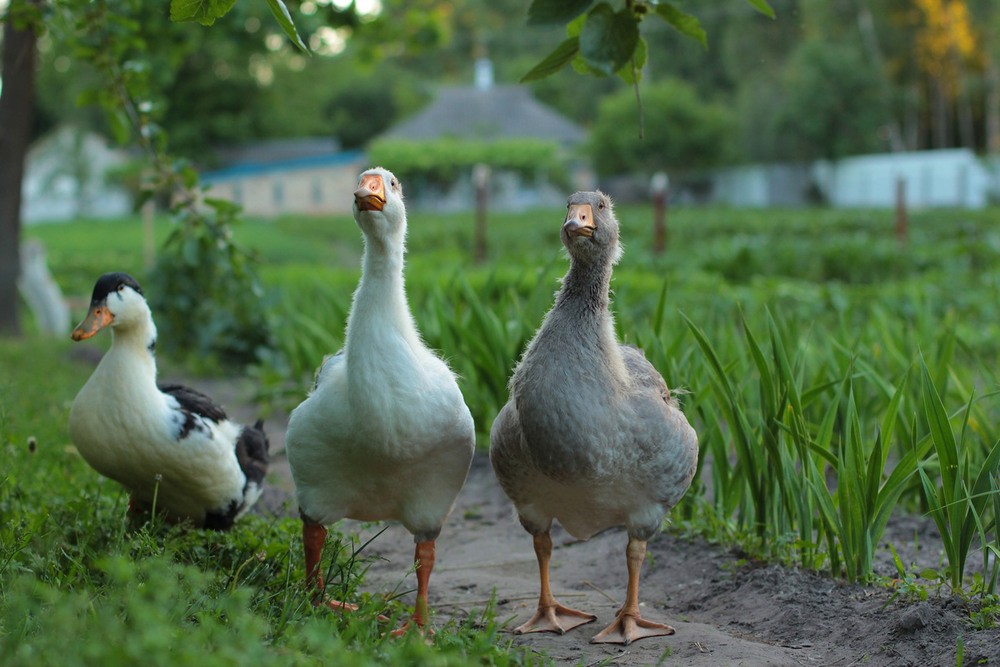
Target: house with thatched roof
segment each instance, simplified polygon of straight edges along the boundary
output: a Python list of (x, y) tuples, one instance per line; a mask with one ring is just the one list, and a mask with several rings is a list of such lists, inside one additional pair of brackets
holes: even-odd
[[(428, 106), (384, 132), (370, 147), (370, 155), (376, 163), (392, 144), (404, 143), (410, 146), (452, 144), (455, 148), (449, 170), (457, 175), (446, 180), (427, 175), (407, 179), (407, 200), (414, 206), (439, 210), (466, 210), (474, 207), (476, 173), (481, 180), (488, 167), (490, 208), (512, 210), (564, 202), (567, 187), (589, 187), (594, 177), (578, 149), (587, 137), (581, 126), (535, 99), (526, 86), (494, 84), (492, 62), (482, 59), (476, 62), (474, 86), (442, 87)], [(509, 164), (502, 158), (491, 159), (488, 149), (478, 160), (469, 145), (505, 147), (520, 154), (525, 164)], [(386, 168), (406, 172), (408, 167), (386, 158)], [(546, 156), (534, 170), (529, 162), (535, 154)], [(559, 174), (552, 173), (554, 164), (559, 164)]]

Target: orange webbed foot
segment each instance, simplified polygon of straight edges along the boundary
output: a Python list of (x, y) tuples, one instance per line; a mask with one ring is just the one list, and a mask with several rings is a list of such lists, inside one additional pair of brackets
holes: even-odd
[(412, 630), (414, 630), (429, 641), (435, 634), (434, 630), (428, 626), (423, 626), (412, 622), (408, 622), (403, 625), (387, 633), (387, 636), (394, 638), (400, 637), (406, 634)]
[(354, 604), (335, 600), (327, 598), (326, 599), (321, 598), (314, 600), (313, 604), (317, 607), (324, 605), (335, 611), (343, 612), (345, 611), (354, 612), (358, 610), (358, 606)]
[(607, 627), (591, 639), (591, 643), (608, 643), (628, 645), (632, 642), (643, 638), (670, 635), (676, 632), (671, 626), (642, 619), (638, 614), (625, 614), (619, 613), (615, 620)]
[(557, 603), (552, 605), (539, 606), (537, 612), (531, 619), (514, 630), (515, 635), (534, 632), (552, 632), (563, 634), (581, 625), (592, 622), (598, 618), (594, 615), (575, 610)]

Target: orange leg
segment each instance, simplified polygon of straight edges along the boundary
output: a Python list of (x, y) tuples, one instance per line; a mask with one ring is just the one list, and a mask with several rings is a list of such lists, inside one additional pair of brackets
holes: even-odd
[(418, 586), (416, 603), (412, 621), (421, 628), (427, 626), (429, 619), (427, 595), (428, 597), (429, 579), (435, 563), (435, 541), (431, 540), (418, 543), (416, 546), (414, 559), (416, 568), (416, 574)]
[(302, 530), (306, 570), (306, 580), (308, 584), (315, 588), (316, 592), (313, 599), (313, 603), (316, 607), (324, 603), (332, 609), (342, 611), (357, 611), (357, 606), (352, 604), (324, 598), (324, 585), (320, 569), (321, 556), (327, 534), (326, 528), (322, 525), (304, 521)]
[(537, 612), (531, 619), (513, 631), (517, 634), (548, 631), (562, 634), (580, 625), (596, 620), (596, 616), (565, 607), (556, 601), (551, 591), (549, 576), (549, 566), (552, 550), (552, 541), (549, 532), (534, 536), (533, 540), (540, 573), (540, 594)]
[(638, 602), (638, 590), (640, 569), (646, 553), (646, 541), (630, 537), (626, 551), (628, 572), (628, 581), (625, 604), (618, 610), (615, 621), (593, 638), (590, 643), (616, 643), (628, 645), (633, 641), (641, 638), (674, 634), (674, 629), (670, 626), (645, 620), (641, 618)]
[(429, 579), (435, 563), (435, 541), (431, 540), (417, 543), (414, 558), (416, 569), (417, 585), (417, 597), (414, 612), (410, 622), (391, 632), (389, 636), (400, 637), (414, 625), (423, 633), (434, 635), (433, 630), (428, 627), (429, 615), (427, 596), (429, 587)]

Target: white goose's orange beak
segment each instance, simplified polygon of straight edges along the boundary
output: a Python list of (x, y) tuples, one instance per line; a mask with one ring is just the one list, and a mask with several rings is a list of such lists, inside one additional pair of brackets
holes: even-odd
[(78, 341), (90, 338), (106, 326), (110, 325), (114, 320), (113, 316), (103, 300), (102, 302), (92, 306), (84, 320), (72, 331), (71, 337), (73, 341)]
[(590, 204), (578, 204), (569, 206), (563, 227), (567, 232), (568, 236), (572, 238), (577, 236), (592, 237), (595, 229), (592, 212), (592, 208)]
[(381, 211), (386, 203), (386, 199), (383, 180), (380, 174), (366, 174), (361, 177), (359, 186), (354, 195), (359, 211), (371, 210), (372, 211)]

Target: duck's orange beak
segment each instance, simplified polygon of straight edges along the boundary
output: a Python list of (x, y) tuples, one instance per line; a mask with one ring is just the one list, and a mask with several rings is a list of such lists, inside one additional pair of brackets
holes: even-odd
[(572, 238), (578, 236), (592, 237), (595, 229), (593, 221), (592, 208), (590, 204), (578, 204), (569, 206), (563, 227), (567, 232), (568, 236)]
[(359, 186), (354, 195), (359, 210), (381, 211), (386, 203), (383, 178), (378, 174), (366, 174), (361, 177)]
[(73, 330), (71, 336), (73, 341), (80, 341), (91, 337), (103, 328), (111, 324), (114, 318), (107, 307), (105, 301), (92, 306), (84, 320)]

